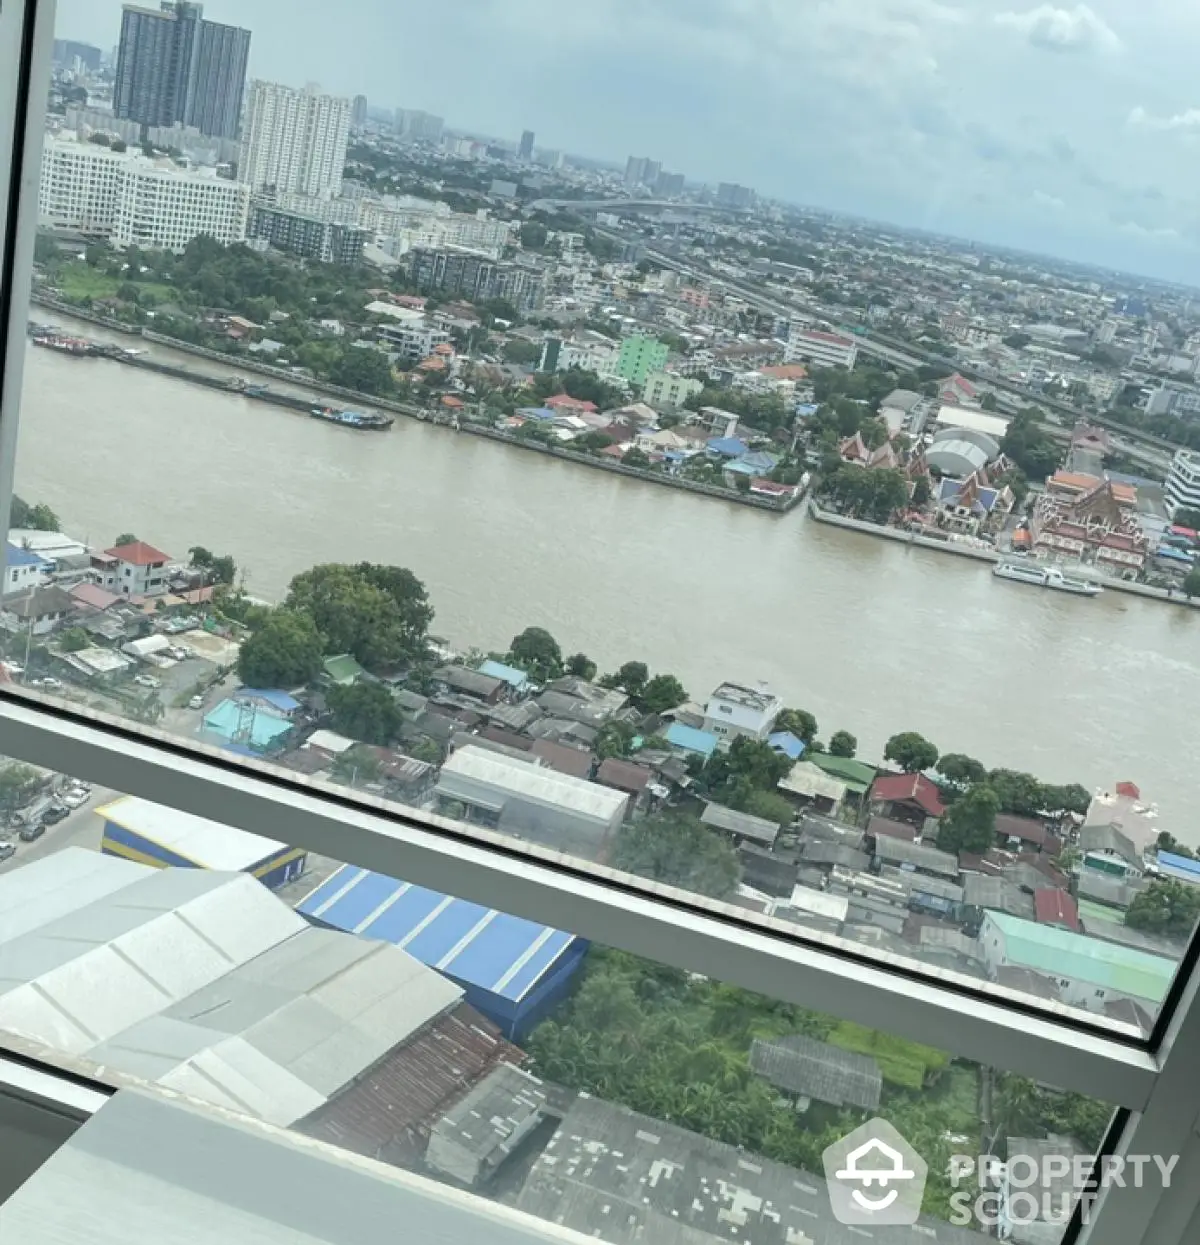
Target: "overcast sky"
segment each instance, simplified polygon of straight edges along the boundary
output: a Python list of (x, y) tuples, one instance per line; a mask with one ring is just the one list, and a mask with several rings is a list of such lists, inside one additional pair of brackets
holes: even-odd
[[(364, 93), (373, 104), (425, 109), (445, 116), (449, 124), (516, 138), (531, 127), (539, 144), (621, 162), (630, 153), (651, 156), (695, 179), (742, 181), (769, 196), (1200, 284), (1200, 6), (1193, 0), (1094, 0), (1089, 4), (992, 0), (448, 0), (429, 6), (382, 0), (299, 3), (295, 0), (209, 0), (205, 16), (252, 29), (252, 75), (300, 85), (311, 80), (336, 93)], [(110, 48), (117, 42), (121, 6), (111, 0), (59, 0), (58, 33)]]

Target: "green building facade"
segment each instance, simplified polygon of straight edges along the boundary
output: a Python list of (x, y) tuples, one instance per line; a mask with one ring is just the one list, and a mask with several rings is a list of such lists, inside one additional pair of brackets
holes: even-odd
[(666, 364), (669, 354), (668, 346), (649, 336), (636, 335), (623, 339), (617, 365), (617, 374), (635, 386), (642, 386), (650, 373), (662, 371)]

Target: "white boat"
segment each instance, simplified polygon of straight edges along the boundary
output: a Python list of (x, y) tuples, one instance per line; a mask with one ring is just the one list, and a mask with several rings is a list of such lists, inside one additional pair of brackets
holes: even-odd
[(1092, 597), (1102, 593), (1102, 586), (1089, 581), (1064, 575), (1058, 568), (1015, 562), (1001, 562), (994, 567), (993, 576), (1077, 595)]

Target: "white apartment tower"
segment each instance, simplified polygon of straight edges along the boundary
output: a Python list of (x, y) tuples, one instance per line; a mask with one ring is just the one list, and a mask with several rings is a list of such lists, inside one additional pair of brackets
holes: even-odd
[(106, 236), (114, 246), (183, 251), (192, 239), (203, 234), (224, 245), (245, 241), (250, 198), (248, 186), (215, 176), (214, 170), (182, 170), (168, 160), (145, 158), (138, 147), (119, 152), (68, 136), (50, 136), (45, 143), (39, 191), (39, 224), (43, 227)]
[(314, 86), (299, 89), (255, 79), (250, 85), (238, 178), (256, 192), (273, 189), (277, 193), (296, 193), (327, 198), (340, 194), (353, 106), (348, 99), (320, 94)]

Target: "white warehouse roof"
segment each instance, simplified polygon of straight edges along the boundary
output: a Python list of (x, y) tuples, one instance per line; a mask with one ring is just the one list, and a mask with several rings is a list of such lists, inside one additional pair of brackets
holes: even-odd
[(95, 810), (103, 819), (175, 853), (200, 868), (221, 871), (243, 871), (284, 850), (288, 845), (217, 822), (171, 809), (137, 797), (123, 797)]
[(978, 409), (949, 405), (942, 405), (939, 410), (936, 421), (940, 427), (959, 428), (982, 433), (997, 440), (1003, 439), (1011, 420), (1005, 417)]
[(467, 746), (457, 750), (443, 766), (437, 789), (439, 793), (452, 799), (475, 799), (481, 787), (490, 788), (499, 794), (551, 809), (562, 810), (608, 825), (624, 811), (629, 796), (607, 787), (473, 746)]
[(245, 873), (153, 868), (71, 847), (0, 877), (0, 1031), (285, 1127), (313, 1111), (418, 1030), (462, 1000), (462, 989), (391, 944), (315, 928)]

